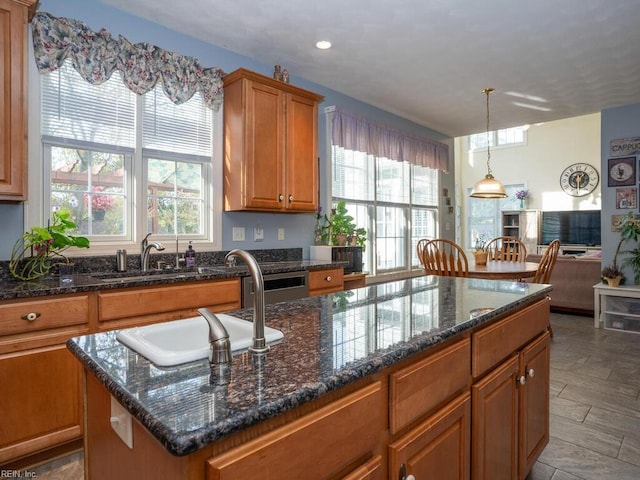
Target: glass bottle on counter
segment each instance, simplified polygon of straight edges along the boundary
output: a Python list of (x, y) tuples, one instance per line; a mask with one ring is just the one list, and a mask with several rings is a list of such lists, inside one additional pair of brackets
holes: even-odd
[(194, 249), (193, 248), (192, 243), (193, 242), (189, 241), (188, 249), (185, 253), (185, 264), (186, 268), (195, 268), (196, 266), (196, 253)]

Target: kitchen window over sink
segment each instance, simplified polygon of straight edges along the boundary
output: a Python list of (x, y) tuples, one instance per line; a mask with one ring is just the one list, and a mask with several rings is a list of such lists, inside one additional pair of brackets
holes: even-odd
[(110, 79), (97, 86), (86, 82), (67, 60), (60, 69), (40, 75), (41, 105), (43, 212), (52, 212), (64, 207), (71, 210), (80, 233), (91, 238), (91, 254), (112, 253), (115, 246), (130, 246), (134, 252), (137, 241), (151, 231), (155, 239), (173, 244), (177, 235), (182, 243), (191, 240), (208, 245), (206, 249), (218, 249), (220, 240), (221, 206), (213, 198), (220, 197), (221, 179), (213, 177), (214, 157), (221, 162), (222, 122), (221, 111), (216, 112), (206, 106), (198, 92), (185, 103), (176, 106), (164, 93), (160, 82), (148, 93), (138, 96), (125, 86), (119, 72), (114, 72)]

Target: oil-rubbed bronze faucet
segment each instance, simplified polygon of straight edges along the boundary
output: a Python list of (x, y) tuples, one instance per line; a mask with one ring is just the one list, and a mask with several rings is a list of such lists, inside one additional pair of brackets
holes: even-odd
[(225, 257), (225, 262), (228, 266), (237, 257), (242, 258), (246, 263), (248, 267), (253, 281), (254, 289), (253, 306), (254, 310), (253, 317), (253, 344), (248, 350), (255, 353), (263, 353), (269, 351), (269, 346), (266, 345), (265, 330), (264, 291), (264, 283), (261, 271), (255, 258), (249, 252), (239, 249), (233, 249)]

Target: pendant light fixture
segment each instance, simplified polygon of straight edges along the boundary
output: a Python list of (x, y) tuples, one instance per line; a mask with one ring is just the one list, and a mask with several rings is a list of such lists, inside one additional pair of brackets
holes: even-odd
[(486, 111), (487, 109), (486, 122), (487, 150), (487, 173), (484, 178), (475, 183), (475, 184), (469, 197), (490, 199), (499, 198), (506, 198), (507, 196), (505, 189), (502, 183), (493, 177), (490, 165), (490, 139), (489, 116), (489, 95), (495, 90), (492, 88), (484, 88), (482, 93), (486, 94)]

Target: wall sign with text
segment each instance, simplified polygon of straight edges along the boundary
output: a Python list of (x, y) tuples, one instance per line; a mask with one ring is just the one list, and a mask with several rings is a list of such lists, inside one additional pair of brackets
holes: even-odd
[(640, 137), (633, 137), (635, 138), (619, 139), (615, 139), (610, 141), (610, 156), (614, 157), (617, 156), (636, 155), (640, 153)]

